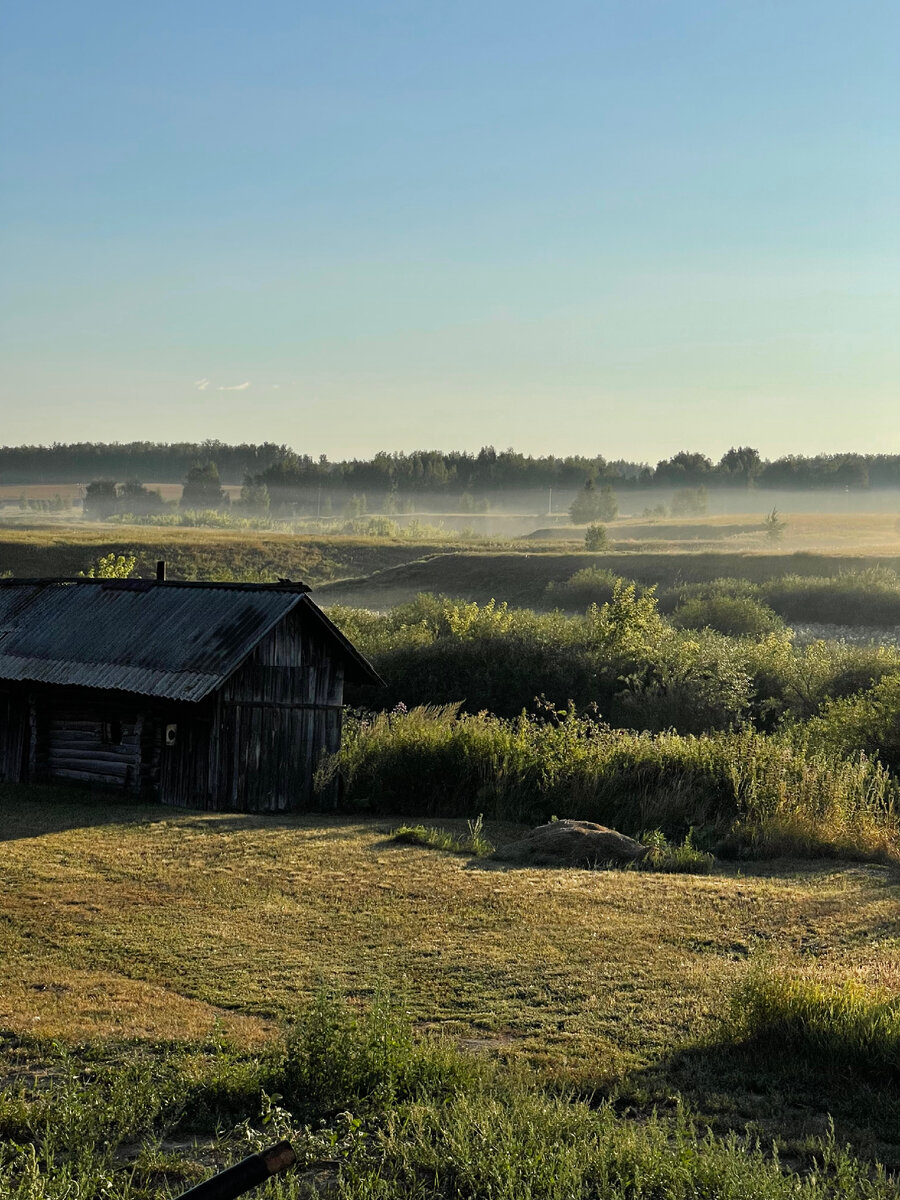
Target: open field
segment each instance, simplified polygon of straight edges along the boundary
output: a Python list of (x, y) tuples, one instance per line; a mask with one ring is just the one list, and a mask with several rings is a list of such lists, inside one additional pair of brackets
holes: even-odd
[[(165, 558), (174, 577), (204, 578), (229, 570), (233, 575), (256, 572), (303, 579), (315, 586), (349, 580), (348, 588), (328, 594), (328, 602), (388, 605), (407, 600), (418, 591), (441, 591), (482, 601), (494, 597), (518, 604), (540, 604), (547, 581), (560, 582), (585, 565), (608, 566), (620, 574), (648, 583), (666, 584), (733, 575), (756, 580), (786, 573), (826, 575), (878, 564), (896, 568), (900, 563), (900, 537), (895, 516), (882, 514), (789, 514), (785, 538), (775, 546), (766, 540), (758, 517), (713, 517), (654, 523), (622, 520), (609, 525), (610, 549), (603, 555), (583, 551), (584, 529), (570, 527), (535, 529), (525, 538), (488, 541), (442, 540), (423, 530), (423, 536), (369, 536), (364, 532), (337, 534), (327, 529), (301, 534), (273, 530), (217, 529), (84, 522), (63, 514), (26, 514), (0, 527), (0, 571), (22, 576), (72, 575), (103, 554), (126, 551), (137, 554), (139, 574), (152, 574), (157, 558)], [(465, 568), (456, 559), (460, 553), (469, 556)]]
[[(897, 513), (858, 513), (782, 512), (778, 516), (785, 522), (785, 530), (776, 548), (787, 553), (801, 551), (885, 555), (900, 555), (900, 524)], [(763, 521), (765, 513), (749, 513), (652, 520), (625, 518), (609, 523), (606, 530), (616, 549), (627, 550), (630, 544), (656, 542), (677, 547), (685, 543), (696, 543), (699, 548), (763, 552), (772, 549)], [(540, 530), (538, 536), (574, 537), (584, 533), (576, 528), (563, 526), (555, 530)]]
[(900, 570), (900, 556), (760, 552), (686, 551), (677, 552), (592, 553), (584, 551), (557, 554), (544, 548), (531, 553), (466, 550), (439, 553), (384, 569), (369, 576), (323, 584), (315, 589), (314, 597), (319, 604), (341, 604), (383, 610), (411, 600), (423, 591), (484, 603), (493, 598), (513, 605), (545, 609), (554, 607), (556, 600), (546, 592), (548, 583), (560, 584), (585, 567), (606, 569), (644, 584), (666, 586), (731, 577), (760, 581), (786, 575), (831, 576), (876, 566)]
[(172, 578), (221, 578), (224, 571), (237, 575), (256, 572), (301, 579), (312, 584), (336, 577), (363, 574), (445, 549), (446, 545), (347, 537), (301, 537), (286, 533), (90, 524), (39, 524), (0, 530), (0, 571), (23, 577), (73, 576), (103, 555), (124, 552), (137, 555), (137, 574), (152, 578), (157, 559), (165, 559)]
[[(306, 815), (277, 820), (120, 805), (79, 792), (3, 787), (0, 811), (4, 907), (0, 936), (5, 967), (0, 987), (0, 1027), (9, 1036), (111, 1044), (123, 1039), (194, 1042), (219, 1027), (239, 1046), (257, 1047), (324, 982), (363, 1004), (380, 988), (400, 994), (418, 1029), (445, 1032), (465, 1049), (538, 1066), (543, 1078), (643, 1108), (679, 1092), (719, 1131), (747, 1125), (790, 1148), (825, 1130), (827, 1111), (835, 1115), (839, 1140), (850, 1139), (858, 1152), (900, 1164), (896, 1102), (872, 1087), (854, 1088), (845, 1076), (825, 1077), (763, 1061), (716, 1049), (728, 995), (762, 960), (803, 977), (900, 989), (900, 877), (888, 867), (826, 863), (720, 866), (706, 877), (599, 871), (513, 869), (388, 841), (392, 822)], [(493, 826), (486, 830), (495, 842), (515, 830)]]
[[(351, 1200), (501, 1200), (659, 1200), (896, 1200), (897, 1181), (864, 1174), (876, 1161), (900, 1173), (900, 876), (896, 864), (894, 777), (859, 751), (895, 766), (896, 663), (887, 652), (829, 645), (796, 652), (777, 618), (754, 598), (853, 617), (881, 605), (894, 621), (899, 587), (889, 571), (835, 578), (868, 567), (900, 568), (898, 553), (868, 552), (863, 527), (851, 553), (739, 548), (723, 518), (666, 529), (667, 542), (616, 541), (608, 554), (586, 554), (579, 541), (459, 546), (391, 538), (302, 536), (264, 531), (46, 524), (2, 531), (0, 568), (21, 575), (73, 574), (108, 552), (134, 551), (146, 576), (163, 557), (176, 578), (305, 577), (318, 601), (384, 610), (426, 591), (481, 601), (482, 611), (427, 599), (391, 617), (344, 609), (358, 645), (395, 663), (405, 700), (418, 670), (425, 704), (496, 687), (482, 707), (517, 712), (542, 689), (563, 703), (583, 674), (584, 696), (627, 732), (594, 730), (589, 716), (506, 730), (455, 762), (456, 732), (430, 747), (401, 736), (416, 713), (383, 715), (385, 762), (361, 754), (379, 722), (349, 722), (344, 751), (358, 749), (345, 803), (403, 816), (207, 814), (130, 804), (75, 789), (0, 787), (0, 954), (0, 1193), (18, 1200), (61, 1200), (67, 1194), (158, 1200), (280, 1135), (299, 1143), (315, 1184)], [(680, 848), (713, 846), (717, 854), (833, 854), (832, 858), (715, 861), (708, 875), (519, 868), (390, 840), (392, 828), (411, 817), (465, 832), (446, 812), (475, 816), (479, 810), (517, 819), (592, 815), (635, 833), (658, 828)], [(567, 598), (557, 586), (587, 566), (661, 587), (672, 625), (638, 589), (617, 595), (614, 619), (503, 611), (488, 600), (548, 611)], [(821, 751), (734, 727), (771, 721), (808, 720)], [(310, 1200), (309, 1172), (267, 1189), (267, 1200)], [(762, 619), (753, 636), (710, 633), (703, 620)], [(308, 1008), (323, 986), (347, 999), (349, 1018)], [(710, 738), (628, 734), (692, 722)], [(515, 836), (523, 827), (487, 822), (491, 842)], [(492, 797), (532, 794), (532, 808), (492, 804)], [(757, 805), (764, 845), (750, 838), (749, 802)], [(385, 995), (406, 1015), (399, 1026), (381, 1015)], [(425, 1083), (383, 1085), (394, 1070)]]

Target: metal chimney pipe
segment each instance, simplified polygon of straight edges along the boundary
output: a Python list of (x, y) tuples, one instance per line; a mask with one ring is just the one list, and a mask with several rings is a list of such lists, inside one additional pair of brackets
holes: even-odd
[(158, 560), (156, 567), (156, 578), (157, 582), (164, 582), (166, 579), (166, 564), (164, 560)]

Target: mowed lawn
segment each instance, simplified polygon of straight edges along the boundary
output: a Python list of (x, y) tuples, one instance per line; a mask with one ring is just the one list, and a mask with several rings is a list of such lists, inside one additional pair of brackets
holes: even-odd
[[(900, 990), (900, 880), (887, 868), (834, 863), (729, 865), (706, 877), (603, 871), (512, 869), (388, 841), (392, 820), (307, 815), (283, 819), (181, 812), (156, 806), (128, 806), (82, 793), (0, 787), (0, 953), (0, 1029), (76, 1041), (114, 1037), (191, 1040), (207, 1033), (217, 1022), (237, 1040), (252, 1045), (325, 983), (363, 1003), (379, 987), (401, 995), (416, 1022), (484, 1047), (525, 1055), (555, 1070), (606, 1079), (656, 1061), (680, 1046), (715, 1036), (715, 1021), (729, 992), (759, 958), (824, 978), (852, 977)], [(487, 827), (494, 840), (511, 830)]]

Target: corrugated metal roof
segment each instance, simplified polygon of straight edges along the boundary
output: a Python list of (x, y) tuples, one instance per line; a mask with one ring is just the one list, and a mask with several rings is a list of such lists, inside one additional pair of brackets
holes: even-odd
[[(0, 581), (0, 679), (117, 689), (171, 699), (197, 701), (218, 686), (283, 617), (299, 604), (311, 607), (304, 585), (269, 586), (181, 584), (177, 582), (74, 580)], [(342, 650), (377, 679), (365, 660), (339, 635)]]

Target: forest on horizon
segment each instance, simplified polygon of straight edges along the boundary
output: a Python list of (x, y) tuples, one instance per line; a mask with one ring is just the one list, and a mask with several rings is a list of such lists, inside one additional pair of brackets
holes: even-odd
[(588, 479), (620, 489), (658, 487), (863, 490), (900, 487), (900, 454), (857, 454), (788, 455), (768, 460), (752, 447), (731, 448), (716, 462), (700, 452), (682, 451), (654, 465), (624, 460), (608, 460), (602, 455), (534, 456), (487, 446), (477, 452), (425, 450), (409, 452), (378, 452), (370, 459), (328, 460), (325, 455), (314, 457), (274, 443), (232, 445), (212, 440), (197, 443), (91, 443), (0, 447), (0, 485), (47, 483), (86, 483), (101, 479), (181, 484), (190, 468), (214, 462), (223, 483), (264, 483), (271, 493), (325, 484), (331, 489), (386, 491), (474, 491), (581, 486)]

